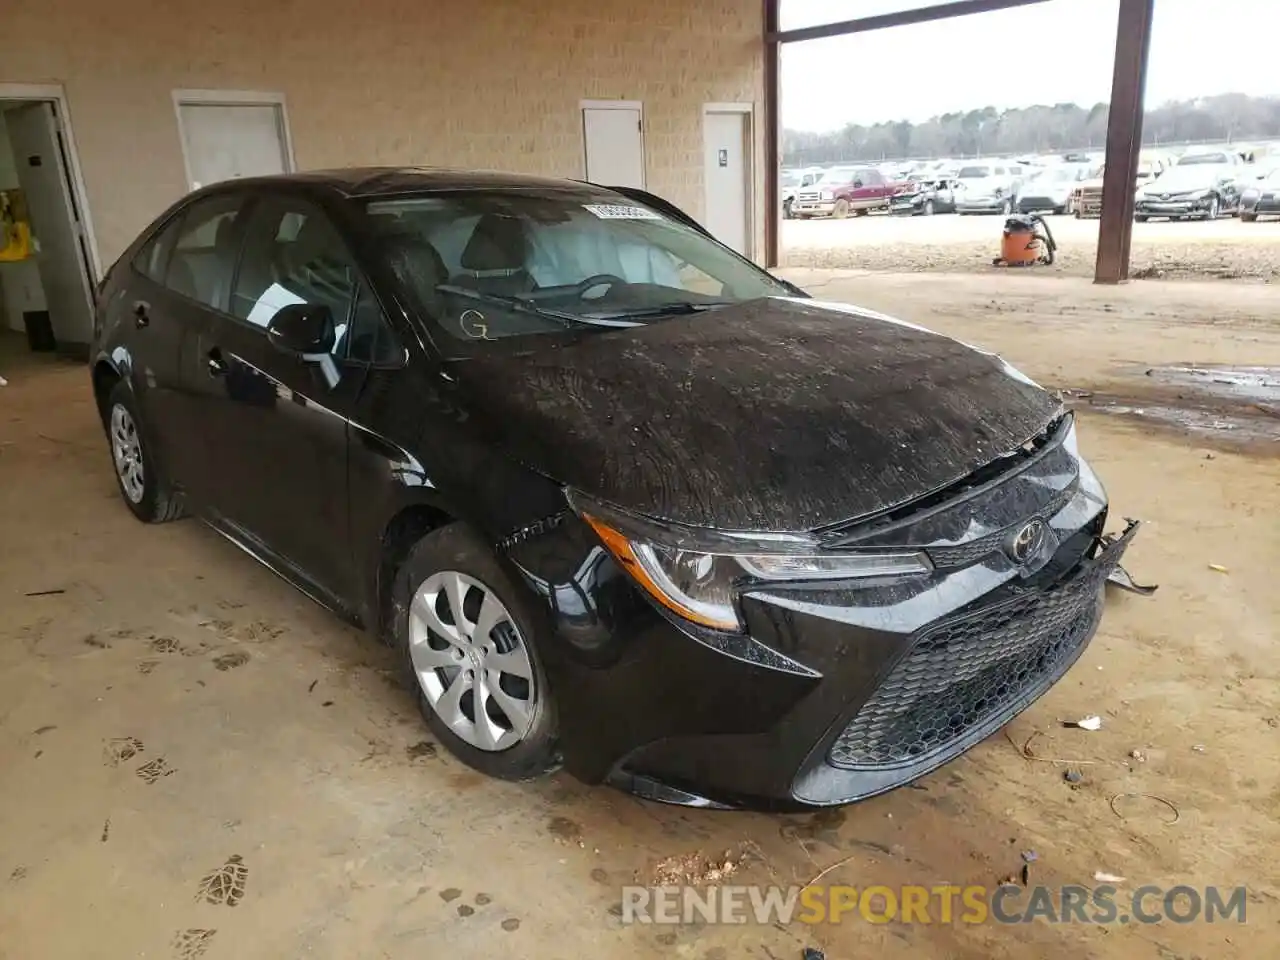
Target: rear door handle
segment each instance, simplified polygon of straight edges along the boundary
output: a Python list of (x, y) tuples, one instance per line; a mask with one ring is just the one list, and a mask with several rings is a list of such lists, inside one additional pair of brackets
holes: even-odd
[(140, 329), (148, 326), (150, 321), (149, 313), (150, 305), (145, 301), (139, 300), (134, 302), (133, 307), (133, 313), (135, 320), (135, 326)]
[(215, 347), (208, 351), (207, 356), (207, 369), (211, 377), (218, 377), (226, 374), (228, 370), (228, 366), (219, 348)]

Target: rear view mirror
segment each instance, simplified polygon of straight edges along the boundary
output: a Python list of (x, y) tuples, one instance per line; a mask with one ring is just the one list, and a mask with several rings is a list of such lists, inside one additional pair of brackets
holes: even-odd
[(334, 346), (336, 335), (332, 312), (327, 305), (302, 303), (286, 305), (276, 312), (267, 326), (267, 337), (275, 346), (283, 351), (300, 355), (304, 359), (316, 359), (319, 355), (327, 356)]

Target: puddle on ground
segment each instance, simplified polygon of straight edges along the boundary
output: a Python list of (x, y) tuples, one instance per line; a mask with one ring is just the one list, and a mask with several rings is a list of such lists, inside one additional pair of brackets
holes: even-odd
[(1245, 446), (1280, 453), (1280, 430), (1280, 367), (1197, 364), (1181, 364), (1153, 367), (1132, 365), (1127, 368), (1136, 380), (1133, 392), (1097, 393), (1081, 390), (1064, 391), (1076, 406), (1087, 405), (1099, 412), (1143, 421), (1188, 432), (1235, 447)]
[(1223, 398), (1257, 402), (1265, 405), (1280, 404), (1280, 368), (1261, 366), (1196, 365), (1190, 364), (1134, 368), (1157, 383), (1170, 386), (1189, 388)]

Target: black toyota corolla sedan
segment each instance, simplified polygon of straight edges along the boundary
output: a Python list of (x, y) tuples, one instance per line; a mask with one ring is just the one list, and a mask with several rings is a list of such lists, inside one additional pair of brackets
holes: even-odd
[(430, 728), (462, 761), (499, 778), (528, 779), (561, 765), (590, 782), (609, 781), (652, 798), (697, 805), (799, 807), (848, 803), (912, 781), (989, 735), (1043, 693), (1079, 656), (1099, 623), (1103, 585), (1135, 531), (1105, 536), (1106, 494), (1078, 450), (1074, 423), (1058, 401), (996, 356), (888, 316), (812, 299), (716, 242), (686, 214), (645, 191), (495, 174), (362, 168), (231, 182), (191, 193), (153, 223), (113, 267), (100, 288), (92, 380), (124, 502), (144, 522), (194, 514), (316, 600), (396, 646)]

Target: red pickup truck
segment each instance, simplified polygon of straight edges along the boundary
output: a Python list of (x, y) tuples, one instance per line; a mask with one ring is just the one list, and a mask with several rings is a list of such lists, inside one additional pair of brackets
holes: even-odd
[(798, 191), (792, 210), (793, 216), (800, 218), (827, 216), (841, 219), (853, 214), (861, 216), (878, 209), (888, 209), (896, 186), (874, 168), (857, 166), (831, 168), (816, 182), (809, 187)]

